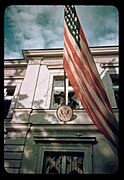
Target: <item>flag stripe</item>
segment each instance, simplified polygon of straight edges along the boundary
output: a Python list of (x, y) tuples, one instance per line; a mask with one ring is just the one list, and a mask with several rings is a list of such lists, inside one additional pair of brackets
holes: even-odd
[[(83, 57), (80, 52), (80, 51), (76, 45), (73, 38), (68, 30), (68, 28), (66, 27), (66, 23), (65, 25), (65, 37), (69, 39), (70, 43), (71, 41), (73, 45), (74, 43), (76, 47), (75, 50), (76, 48), (76, 52), (73, 47), (71, 47), (72, 49), (73, 56), (74, 54), (76, 59), (77, 57), (76, 62), (78, 58), (80, 62), (80, 67), (82, 63), (84, 68), (85, 66), (85, 68), (89, 73), (92, 80), (92, 86), (94, 86), (94, 88), (97, 88), (97, 93), (99, 90), (99, 95), (100, 97), (103, 101), (110, 113), (113, 115), (112, 109), (110, 104), (106, 95), (103, 95), (107, 93), (104, 93), (104, 89), (101, 86), (101, 85), (97, 79), (98, 74), (97, 73), (97, 77), (94, 73), (91, 68), (92, 66), (93, 65), (89, 66), (91, 65), (89, 64), (86, 56), (85, 55), (83, 59)], [(69, 36), (67, 36), (67, 34), (68, 32)], [(84, 69), (83, 67), (82, 71)], [(67, 32), (66, 34), (66, 30)]]
[(75, 93), (77, 97), (79, 97), (80, 100), (83, 105), (88, 113), (90, 118), (91, 118), (99, 130), (104, 134), (106, 138), (110, 140), (112, 143), (113, 144), (116, 146), (117, 146), (117, 140), (115, 143), (115, 138), (113, 141), (113, 139), (110, 135), (110, 131), (108, 134), (108, 132), (104, 127), (101, 122), (102, 121), (97, 122), (98, 117), (97, 116), (93, 109), (87, 101), (87, 99), (86, 99), (84, 94), (81, 92), (79, 91), (82, 89), (78, 88), (80, 89), (77, 89), (78, 85), (76, 80), (75, 79), (75, 75), (70, 71), (72, 70), (69, 66), (67, 60), (66, 62), (66, 58), (64, 55), (64, 67), (68, 69), (67, 73), (68, 77), (71, 77), (70, 81), (72, 85), (74, 88)]
[[(103, 100), (104, 100), (111, 111), (112, 113), (113, 115), (113, 113), (110, 102), (109, 101), (106, 93), (103, 87), (103, 85), (102, 81), (97, 78), (98, 75), (99, 77), (99, 74), (94, 61), (91, 55), (89, 48), (88, 49), (87, 51), (86, 49), (86, 53), (85, 50), (82, 50), (83, 49), (85, 49), (85, 42), (84, 44), (81, 37), (81, 47), (82, 47), (81, 50), (82, 55), (85, 56), (84, 60), (86, 59), (85, 63), (87, 63), (87, 67), (88, 65), (90, 71), (92, 75), (92, 78), (95, 79), (95, 82), (98, 88), (102, 93), (100, 93), (103, 98)], [(95, 73), (94, 73), (92, 69), (95, 69)], [(82, 33), (81, 35), (82, 38)], [(80, 31), (82, 32), (82, 30)], [(84, 51), (85, 53), (84, 55)]]
[[(82, 68), (82, 71), (84, 72), (84, 75), (86, 75), (87, 78), (87, 74), (86, 71), (84, 71), (84, 68), (82, 66), (80, 62), (78, 63), (79, 59), (77, 59), (77, 56), (75, 54), (76, 54), (75, 50), (74, 49), (71, 44), (69, 43), (68, 37), (66, 36), (66, 33), (65, 33), (66, 41), (68, 41), (69, 46), (73, 55), (75, 55), (75, 59), (76, 61), (75, 62), (77, 62), (79, 66), (80, 67)], [(92, 84), (90, 84), (91, 86), (94, 89), (94, 87), (95, 85), (94, 84), (92, 85)], [(96, 93), (99, 96), (98, 92), (95, 87)], [(111, 113), (111, 111), (109, 111), (111, 113), (112, 116), (114, 115)], [(111, 124), (113, 123), (110, 121)], [(113, 121), (116, 122), (116, 121)], [(88, 79), (87, 79), (88, 80)], [(94, 86), (93, 86), (94, 85)], [(116, 125), (115, 125), (116, 126)]]
[(105, 137), (113, 143), (113, 145), (118, 146), (118, 141), (117, 134), (118, 136), (117, 126), (117, 122), (111, 107), (111, 105), (108, 98), (103, 86), (103, 84), (100, 78), (100, 76), (95, 63), (91, 54), (89, 47), (77, 16), (76, 11), (73, 5), (69, 6), (70, 5), (66, 6), (65, 5), (64, 22), (64, 68), (70, 81), (72, 86), (74, 89), (76, 95), (79, 99), (86, 110), (88, 112), (89, 116), (94, 123), (105, 136)]
[[(106, 117), (108, 122), (111, 127), (116, 132), (116, 124), (115, 124), (108, 120), (110, 119), (108, 118), (112, 119), (114, 118), (113, 113), (112, 115), (110, 111), (110, 113), (106, 110), (106, 106), (104, 106), (105, 104), (101, 99), (101, 97), (99, 100), (99, 94), (95, 87), (94, 85), (93, 87), (93, 82), (92, 84), (90, 77), (88, 80), (88, 72), (84, 70), (86, 69), (84, 67), (82, 63), (81, 65), (81, 60), (79, 63), (79, 60), (76, 55), (76, 53), (73, 47), (73, 46), (66, 35), (66, 32), (65, 35), (65, 47), (68, 46), (68, 48), (66, 49), (68, 49), (70, 54), (72, 58), (74, 63), (76, 64), (78, 71), (80, 71), (80, 73), (79, 78), (80, 76), (83, 80), (84, 78), (85, 84), (87, 87), (87, 88), (91, 90), (91, 94), (93, 94), (93, 96), (96, 102), (97, 105), (98, 103), (98, 108), (99, 106), (102, 110), (102, 112), (103, 110), (105, 115), (107, 111), (107, 116), (109, 117)], [(66, 44), (67, 42), (68, 44), (68, 45)], [(113, 121), (116, 122), (116, 120)], [(90, 81), (91, 83), (88, 82)], [(74, 60), (73, 58), (74, 56)], [(83, 74), (82, 72), (83, 70)]]
[[(86, 78), (89, 78), (86, 80), (90, 80), (87, 82), (91, 85), (92, 89), (93, 87), (94, 89), (96, 92), (96, 93), (103, 102), (104, 102), (103, 99), (103, 97), (101, 97), (101, 92), (99, 89), (99, 92), (97, 87), (96, 89), (96, 83), (95, 85), (94, 79), (96, 80), (96, 78), (93, 79), (93, 77), (91, 80), (91, 76), (89, 74), (88, 70), (84, 67), (84, 63), (81, 63), (83, 62), (79, 59), (78, 55), (75, 55), (76, 53), (75, 48), (74, 50), (73, 46), (70, 46), (70, 45), (70, 41), (67, 35), (66, 36), (66, 31), (65, 34), (66, 39), (67, 37), (68, 43), (71, 49), (73, 56), (75, 56), (75, 60), (78, 64), (80, 68), (81, 66), (82, 70), (86, 76)], [(110, 109), (108, 109), (110, 113), (112, 114), (113, 117), (113, 115), (112, 110)], [(105, 102), (106, 107), (109, 108), (108, 107)]]
[[(110, 126), (111, 129), (109, 129), (110, 132), (112, 128), (113, 131), (115, 131), (114, 133), (116, 133), (115, 128), (114, 130), (114, 128), (109, 125), (107, 120), (106, 118), (100, 109), (97, 105), (95, 101), (95, 97), (94, 99), (86, 86), (85, 82), (84, 82), (82, 77), (80, 75), (74, 63), (73, 63), (69, 53), (68, 52), (68, 48), (67, 50), (66, 45), (64, 45), (65, 49), (65, 54), (69, 54), (66, 56), (68, 56), (67, 60), (69, 65), (70, 65), (70, 69), (72, 69), (76, 79), (77, 76), (77, 83), (80, 87), (80, 91), (82, 92), (83, 90), (83, 94), (86, 98), (87, 96), (87, 102), (91, 105), (95, 112), (96, 113), (97, 111), (99, 115), (99, 119), (100, 117), (102, 122), (102, 119), (104, 119), (103, 124), (108, 124), (108, 128)], [(83, 89), (84, 86), (85, 92)]]
[[(74, 60), (72, 55), (71, 52), (68, 48), (72, 46), (66, 47), (69, 46), (66, 43), (67, 42), (69, 41), (66, 40), (64, 45), (65, 49), (66, 49), (68, 54), (69, 58), (73, 65), (71, 66), (74, 67), (75, 71), (75, 72), (78, 76), (81, 82), (85, 89), (87, 94), (88, 94), (88, 98), (89, 96), (91, 101), (92, 99), (92, 102), (97, 110), (98, 110), (101, 115), (105, 120), (108, 125), (109, 126), (110, 126), (112, 130), (113, 130), (116, 135), (118, 134), (117, 130), (116, 129), (113, 125), (114, 124), (110, 123), (108, 118), (112, 119), (113, 117), (109, 114), (106, 115), (108, 116), (105, 116), (107, 111), (106, 110), (104, 104), (101, 103), (103, 102), (99, 99), (98, 98), (94, 91), (92, 89), (87, 82), (84, 75), (80, 69), (80, 66), (76, 66), (78, 65), (74, 62), (76, 61)], [(69, 53), (68, 51), (69, 51), (70, 51)]]

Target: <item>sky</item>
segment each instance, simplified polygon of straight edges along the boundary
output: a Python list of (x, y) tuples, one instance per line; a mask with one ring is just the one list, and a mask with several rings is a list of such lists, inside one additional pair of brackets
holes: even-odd
[[(23, 59), (22, 50), (31, 49), (42, 49), (63, 48), (64, 40), (64, 6), (60, 5), (56, 6), (52, 5), (11, 5), (6, 8), (4, 16), (4, 59)], [(76, 10), (85, 35), (89, 46), (91, 47), (100, 46), (118, 46), (119, 42), (119, 19), (118, 10), (113, 6), (92, 6), (76, 5)]]

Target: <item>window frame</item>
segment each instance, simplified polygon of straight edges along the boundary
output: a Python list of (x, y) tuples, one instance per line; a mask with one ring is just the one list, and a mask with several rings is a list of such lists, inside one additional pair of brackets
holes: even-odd
[(43, 139), (37, 142), (37, 151), (36, 168), (36, 173), (42, 174), (43, 164), (44, 157), (44, 153), (47, 151), (60, 152), (80, 152), (84, 153), (83, 162), (83, 168), (84, 174), (92, 174), (93, 172), (93, 144), (96, 143), (96, 139), (93, 137), (92, 139), (87, 137), (87, 142), (83, 142), (83, 138), (81, 141), (80, 138), (75, 141), (74, 139), (69, 140), (69, 142), (63, 138), (62, 139), (64, 140), (57, 140), (59, 139), (55, 138), (54, 137), (55, 141), (53, 141), (53, 137), (51, 140), (45, 140), (45, 143)]
[[(18, 83), (20, 84), (10, 86), (8, 85), (4, 86), (4, 88), (10, 87), (14, 87), (14, 93), (11, 98), (11, 103), (9, 108), (8, 115), (4, 118), (7, 119), (12, 119), (13, 111), (16, 104), (17, 97), (19, 93), (21, 87), (21, 83)], [(4, 100), (8, 99), (7, 98), (6, 94), (4, 91), (5, 95), (4, 93), (5, 97), (4, 95)]]
[(117, 92), (118, 93), (118, 97), (119, 95), (119, 83), (118, 84), (118, 85), (114, 85), (113, 82), (111, 74), (112, 75), (115, 74), (113, 75), (118, 75), (118, 82), (119, 82), (119, 77), (119, 73), (115, 73), (117, 74), (111, 72), (110, 74), (109, 72), (110, 80), (111, 78), (112, 87), (114, 94), (114, 96), (116, 104), (116, 108), (118, 108), (119, 104), (120, 103), (116, 101), (118, 101), (115, 96), (115, 92)]
[[(14, 93), (15, 95), (16, 86), (5, 86), (4, 89), (4, 103), (7, 99), (8, 101), (9, 99), (10, 103), (6, 116), (3, 118), (7, 119), (12, 118), (13, 109), (12, 111), (12, 109), (14, 105), (13, 103)], [(8, 91), (10, 90), (11, 88), (13, 90), (13, 94), (12, 95), (8, 95), (7, 92)], [(4, 106), (4, 108), (5, 108), (5, 107)], [(5, 109), (4, 110), (5, 112)]]
[[(112, 109), (118, 109), (117, 103), (115, 98), (115, 94), (114, 92), (112, 80), (110, 75), (113, 74), (118, 74), (119, 76), (119, 71), (118, 66), (112, 66), (108, 64), (107, 66), (102, 66), (102, 62), (101, 65), (101, 66), (103, 69), (102, 73), (100, 75), (102, 81), (104, 85), (105, 90), (106, 92), (111, 105)], [(106, 83), (104, 82), (105, 80), (106, 82)], [(118, 88), (119, 90), (119, 85)]]
[[(65, 104), (68, 105), (68, 95), (69, 91), (74, 91), (72, 86), (69, 85), (69, 80), (66, 75), (65, 80), (65, 85), (62, 87), (57, 87), (59, 86), (55, 87), (54, 84), (54, 78), (58, 78), (59, 80), (59, 77), (62, 77), (64, 81), (64, 73), (63, 75), (61, 74), (62, 75), (57, 75), (53, 74), (52, 80), (53, 78), (52, 87), (51, 94), (50, 105), (50, 109), (53, 110), (53, 109), (56, 110), (59, 106), (58, 104), (58, 107), (53, 108), (54, 104), (53, 106), (54, 91), (62, 92), (60, 91), (65, 92)], [(79, 107), (81, 108), (74, 108), (74, 110), (80, 110), (84, 109), (79, 100), (78, 104), (79, 102)]]

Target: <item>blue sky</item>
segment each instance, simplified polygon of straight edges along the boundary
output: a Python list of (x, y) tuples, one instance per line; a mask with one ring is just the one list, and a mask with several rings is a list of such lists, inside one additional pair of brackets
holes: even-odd
[[(64, 20), (64, 6), (60, 5), (56, 6), (34, 5), (13, 5), (7, 7), (5, 11), (4, 18), (4, 59), (23, 59), (22, 50), (26, 49), (63, 48), (63, 38), (64, 40), (63, 34), (64, 26), (63, 28)], [(118, 10), (113, 6), (85, 6), (81, 5), (79, 6), (75, 6), (84, 32), (90, 47), (97, 46), (115, 46), (119, 44), (119, 21)]]

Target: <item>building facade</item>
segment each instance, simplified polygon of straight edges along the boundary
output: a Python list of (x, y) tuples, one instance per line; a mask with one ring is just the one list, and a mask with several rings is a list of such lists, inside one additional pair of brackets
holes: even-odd
[[(97, 128), (88, 116), (80, 102), (79, 102), (63, 69), (63, 49), (45, 49), (41, 50), (23, 50), (24, 59), (19, 60), (4, 60), (4, 110), (4, 167), (8, 173), (35, 174), (107, 174), (116, 173), (118, 170), (118, 159), (116, 150)], [(119, 72), (118, 47), (96, 47), (90, 48), (100, 75), (118, 123), (119, 119), (118, 103), (119, 99), (118, 93), (119, 89), (118, 79), (119, 77)], [(69, 121), (63, 121), (57, 114), (59, 108), (62, 104), (63, 100), (72, 108), (73, 115)]]

